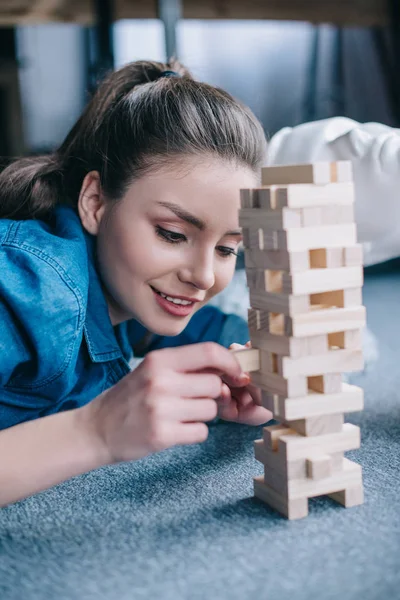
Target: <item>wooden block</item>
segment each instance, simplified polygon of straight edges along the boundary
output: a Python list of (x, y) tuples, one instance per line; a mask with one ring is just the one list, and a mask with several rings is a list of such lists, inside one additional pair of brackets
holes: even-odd
[(330, 498), (341, 504), (347, 508), (363, 504), (364, 500), (364, 493), (362, 483), (360, 484), (350, 486), (340, 491), (327, 494)]
[(252, 189), (240, 189), (240, 204), (241, 208), (256, 208), (257, 206), (257, 194), (256, 190)]
[(355, 221), (354, 204), (349, 204), (347, 205), (333, 205), (321, 207), (321, 225), (336, 225), (349, 223), (353, 223)]
[(270, 410), (275, 416), (275, 409), (277, 405), (279, 397), (275, 394), (272, 394), (263, 390), (261, 392), (261, 405), (268, 410)]
[[(259, 370), (263, 373), (276, 373), (277, 371), (276, 359), (276, 355), (269, 351), (259, 350), (260, 354), (260, 366)], [(275, 360), (272, 358), (275, 357)]]
[(288, 495), (289, 499), (308, 497), (309, 498), (332, 493), (350, 487), (354, 487), (362, 485), (362, 471), (361, 466), (345, 458), (343, 464), (343, 471), (332, 473), (331, 476), (317, 480), (306, 479), (288, 480)]
[(343, 387), (342, 374), (340, 373), (328, 373), (326, 374), (317, 376), (309, 377), (308, 380), (308, 388), (313, 391), (318, 392), (322, 394), (338, 394), (342, 392)]
[(297, 251), (317, 249), (323, 247), (345, 247), (356, 244), (356, 227), (354, 223), (349, 224), (302, 228), (294, 228), (283, 231), (277, 231), (277, 249), (292, 251)]
[(260, 331), (264, 333), (269, 333), (275, 335), (284, 335), (284, 315), (279, 313), (273, 313), (266, 311), (255, 309), (248, 309), (248, 325), (250, 330), (256, 335), (255, 331)]
[[(328, 335), (324, 334), (304, 338), (307, 342), (307, 355), (317, 355), (326, 353), (329, 349), (328, 344)], [(303, 339), (302, 337), (298, 339)]]
[(288, 498), (289, 486), (289, 480), (284, 471), (272, 469), (270, 465), (264, 465), (264, 482), (268, 485), (278, 493), (282, 494), (284, 497)]
[(266, 290), (266, 279), (265, 275), (266, 271), (259, 269), (255, 269), (247, 268), (246, 271), (246, 280), (248, 288), (257, 292), (257, 291), (261, 292)]
[(328, 494), (352, 486), (362, 485), (362, 471), (360, 465), (346, 459), (344, 459), (342, 472), (332, 472), (330, 476), (317, 479), (306, 478), (292, 479), (289, 480), (283, 473), (265, 466), (264, 477), (264, 482), (277, 492), (290, 499), (294, 499), (307, 497), (308, 498)]
[(261, 311), (261, 314), (268, 314), (268, 321), (269, 325), (268, 329), (269, 333), (276, 335), (284, 336), (284, 320), (285, 316), (281, 313), (276, 313)]
[(283, 335), (282, 315), (278, 314), (268, 313), (276, 319), (268, 328), (256, 330), (249, 327), (252, 346), (267, 351), (296, 358), (313, 354), (322, 354), (328, 352), (328, 339), (325, 335), (297, 338)]
[(258, 227), (267, 232), (270, 232), (292, 228), (302, 227), (302, 222), (300, 210), (285, 208), (282, 209), (270, 210), (246, 208), (239, 210), (239, 225), (242, 227)]
[(321, 293), (317, 293), (310, 295), (310, 301), (312, 306), (320, 307), (321, 305), (326, 308), (331, 307), (345, 308), (352, 307), (360, 307), (362, 304), (362, 290), (360, 286), (359, 288), (351, 288), (340, 290), (330, 291)]
[[(348, 450), (359, 448), (360, 444), (360, 428), (350, 423), (345, 423), (340, 433), (327, 434), (321, 436), (305, 437), (299, 434), (293, 434), (281, 437), (278, 442), (278, 449), (288, 461), (303, 458), (307, 458), (313, 451), (317, 450), (328, 454), (336, 452), (344, 452)], [(337, 489), (344, 489), (345, 486)]]
[(361, 267), (344, 267), (340, 268), (312, 269), (306, 272), (290, 274), (284, 273), (281, 276), (281, 284), (278, 292), (298, 295), (315, 294), (331, 291), (341, 290), (363, 286), (363, 271)]
[[(320, 309), (319, 306), (312, 306), (312, 310), (303, 314), (298, 314), (290, 316), (285, 316), (285, 335), (300, 337), (340, 331), (355, 330), (364, 327), (366, 320), (366, 310), (364, 306), (360, 306), (347, 308), (333, 308)], [(345, 295), (341, 291), (342, 297)]]
[(324, 415), (328, 416), (337, 414), (355, 412), (363, 409), (363, 390), (356, 386), (343, 383), (340, 392), (328, 393), (321, 393), (310, 391), (305, 395), (292, 399), (279, 395), (279, 417), (284, 421), (290, 423), (296, 420), (317, 417)]
[(254, 441), (254, 449), (255, 459), (271, 469), (281, 473), (288, 479), (298, 479), (307, 477), (306, 466), (306, 459), (301, 459), (289, 462), (286, 462), (279, 453), (272, 450), (267, 449), (263, 439)]
[(332, 463), (332, 472), (342, 471), (343, 467), (344, 453), (342, 452), (338, 452), (336, 453), (331, 453), (330, 455)]
[(295, 296), (287, 294), (272, 293), (266, 292), (259, 292), (250, 290), (250, 304), (252, 308), (269, 311), (276, 313), (281, 313), (290, 316), (307, 312), (310, 307), (309, 295), (303, 295)]
[(249, 329), (253, 329), (258, 330), (260, 329), (260, 311), (256, 309), (249, 308), (248, 311), (248, 325)]
[(243, 348), (245, 349), (229, 350), (235, 357), (238, 361), (243, 371), (248, 372), (256, 371), (260, 369), (260, 350), (253, 348)]
[(331, 167), (329, 162), (317, 162), (313, 164), (283, 165), (266, 167), (262, 168), (262, 186), (275, 185), (298, 184), (306, 184), (323, 185), (331, 182)]
[(344, 422), (343, 414), (331, 414), (329, 415), (322, 415), (295, 420), (291, 420), (286, 423), (292, 430), (296, 431), (302, 435), (309, 437), (312, 436), (317, 436), (341, 432)]
[[(290, 356), (294, 358), (298, 358), (304, 356), (322, 354), (328, 352), (328, 339), (326, 335), (322, 335), (307, 337), (294, 337), (283, 335), (283, 330), (282, 315), (278, 314), (268, 313), (274, 320), (268, 327), (256, 329), (252, 328), (249, 323), (250, 338), (253, 347), (281, 355)], [(260, 314), (264, 313), (260, 310)]]
[(251, 373), (251, 379), (252, 383), (261, 389), (269, 393), (276, 394), (289, 398), (293, 398), (297, 396), (303, 396), (307, 395), (307, 378), (305, 377), (284, 378), (274, 373), (264, 373), (257, 371)]
[(260, 250), (278, 250), (278, 231), (265, 231), (262, 229), (260, 229)]
[(266, 331), (268, 332), (273, 331), (273, 333), (280, 333), (274, 330), (278, 328), (273, 324), (271, 330), (271, 323), (270, 325), (271, 317), (272, 313), (265, 311), (250, 308), (248, 311), (248, 326), (250, 330), (255, 331)]
[(288, 185), (284, 187), (278, 187), (275, 191), (277, 208), (289, 207), (290, 208), (302, 208), (332, 205), (352, 205), (354, 202), (354, 184), (351, 182), (335, 183), (322, 186), (318, 186), (310, 184), (300, 184)]
[(310, 458), (306, 459), (306, 466), (307, 474), (308, 478), (315, 480), (323, 479), (332, 475), (332, 460), (330, 455), (324, 454), (316, 454), (315, 456)]
[(263, 244), (262, 237), (262, 233), (260, 229), (254, 228), (243, 228), (242, 231), (243, 240), (243, 244), (245, 249), (255, 250), (259, 250), (262, 242)]
[(331, 182), (349, 182), (353, 181), (353, 172), (352, 165), (351, 161), (338, 161), (330, 163), (331, 177)]
[(362, 333), (360, 329), (355, 330), (347, 330), (349, 331), (336, 332), (328, 334), (328, 343), (330, 348), (353, 349), (362, 349)]
[[(263, 439), (254, 440), (254, 453), (255, 459), (270, 469), (282, 474), (287, 479), (303, 479), (308, 477), (307, 470), (307, 459), (303, 458), (288, 461), (278, 452), (267, 449)], [(332, 473), (343, 470), (343, 462), (344, 456), (343, 452), (329, 454), (331, 463)], [(321, 454), (317, 450), (310, 454), (309, 459)]]
[(303, 251), (295, 253), (290, 253), (284, 250), (263, 250), (250, 248), (245, 250), (245, 268), (250, 268), (280, 270), (291, 272), (305, 271), (310, 268), (309, 255), (308, 251)]
[(254, 478), (254, 495), (290, 520), (300, 519), (306, 517), (308, 514), (308, 500), (304, 498), (293, 500), (288, 500), (280, 494), (276, 492), (264, 482), (264, 478), (262, 476)]
[(279, 424), (271, 425), (263, 428), (263, 438), (266, 449), (275, 452), (278, 450), (278, 442), (279, 438), (283, 435), (291, 435), (295, 433), (290, 427)]
[(309, 345), (308, 340), (311, 338), (299, 338), (289, 337), (277, 334), (270, 333), (265, 330), (256, 330), (250, 329), (250, 339), (253, 347), (268, 352), (283, 355), (291, 356), (295, 358), (309, 355)]
[(270, 210), (276, 207), (275, 194), (275, 190), (274, 186), (269, 188), (262, 188), (240, 189), (240, 205), (242, 209), (266, 209)]
[(349, 267), (354, 266), (363, 266), (363, 248), (361, 244), (356, 244), (356, 245), (344, 248), (344, 264)]
[(272, 210), (276, 208), (276, 186), (272, 186), (268, 188), (259, 188), (258, 191), (259, 208), (267, 210)]
[(282, 293), (283, 271), (269, 270), (264, 271), (265, 280), (264, 291), (275, 293)]
[(331, 350), (325, 354), (317, 356), (307, 356), (295, 358), (286, 356), (278, 357), (278, 374), (285, 378), (301, 376), (302, 375), (308, 377), (330, 373), (360, 371), (364, 366), (362, 350)]
[(309, 208), (298, 209), (301, 210), (302, 222), (302, 227), (318, 227), (323, 225), (323, 212), (322, 214), (323, 207), (307, 207)]
[(310, 250), (310, 269), (317, 269), (325, 268), (333, 269), (339, 268), (345, 266), (344, 257), (344, 250), (341, 248), (324, 248), (318, 249)]

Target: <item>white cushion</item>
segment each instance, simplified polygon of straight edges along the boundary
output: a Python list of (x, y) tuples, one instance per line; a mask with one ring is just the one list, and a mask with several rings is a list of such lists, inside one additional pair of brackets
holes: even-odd
[(308, 163), (319, 161), (352, 160), (356, 193), (356, 218), (359, 240), (364, 245), (364, 264), (369, 265), (400, 256), (400, 130), (376, 123), (368, 123), (362, 124), (347, 118), (337, 117), (308, 123), (291, 128), (284, 128), (270, 139), (267, 165)]

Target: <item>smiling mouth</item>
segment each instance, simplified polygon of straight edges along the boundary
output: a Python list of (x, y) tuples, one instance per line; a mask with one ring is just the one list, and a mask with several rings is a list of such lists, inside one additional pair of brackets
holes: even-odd
[(152, 286), (151, 286), (154, 292), (158, 295), (172, 303), (176, 305), (183, 306), (189, 306), (193, 305), (196, 301), (190, 301), (167, 295), (161, 292)]

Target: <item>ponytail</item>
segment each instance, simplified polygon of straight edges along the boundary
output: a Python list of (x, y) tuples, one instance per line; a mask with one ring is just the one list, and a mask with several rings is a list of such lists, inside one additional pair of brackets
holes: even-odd
[(61, 174), (54, 155), (18, 159), (7, 166), (0, 174), (0, 218), (20, 219), (41, 218), (53, 208), (61, 194)]

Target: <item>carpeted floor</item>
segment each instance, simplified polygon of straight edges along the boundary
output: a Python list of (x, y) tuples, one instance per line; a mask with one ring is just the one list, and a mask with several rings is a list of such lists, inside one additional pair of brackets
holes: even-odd
[(347, 510), (326, 499), (310, 500), (310, 516), (305, 520), (288, 522), (252, 497), (252, 476), (261, 473), (263, 467), (254, 460), (252, 442), (261, 436), (261, 428), (224, 424), (211, 425), (209, 439), (201, 446), (175, 448), (135, 463), (101, 469), (61, 485), (54, 489), (0, 511), (0, 600), (135, 600), (160, 598), (164, 600), (246, 600), (254, 597), (260, 600), (395, 600), (400, 596), (400, 268), (397, 264), (388, 269), (367, 274), (364, 297), (369, 316), (369, 326), (379, 341), (379, 359), (362, 374), (352, 379), (365, 388), (366, 404), (364, 412), (348, 416), (347, 420), (362, 426), (362, 448), (347, 455), (363, 465), (366, 497), (366, 504)]

